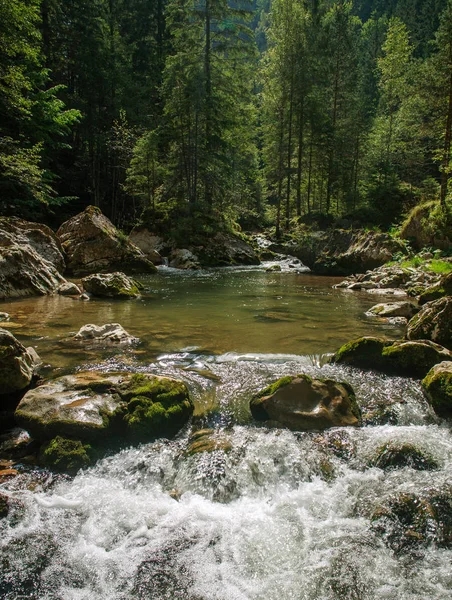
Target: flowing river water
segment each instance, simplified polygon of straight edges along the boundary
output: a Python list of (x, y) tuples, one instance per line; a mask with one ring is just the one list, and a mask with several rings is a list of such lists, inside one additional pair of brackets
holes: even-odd
[[(452, 437), (448, 427), (433, 416), (416, 381), (326, 364), (326, 356), (354, 336), (376, 333), (396, 338), (401, 332), (389, 324), (365, 317), (363, 312), (378, 300), (369, 295), (331, 289), (333, 280), (308, 275), (225, 269), (190, 273), (164, 271), (143, 281), (147, 290), (141, 299), (122, 302), (51, 297), (4, 303), (1, 309), (11, 314), (10, 330), (26, 344), (35, 346), (45, 363), (44, 373), (51, 377), (78, 369), (133, 370), (175, 376), (187, 382), (196, 405), (194, 424), (213, 428), (218, 439), (227, 439), (231, 450), (187, 455), (191, 425), (172, 440), (160, 440), (111, 455), (72, 478), (25, 466), (19, 476), (0, 485), (0, 491), (19, 501), (6, 520), (0, 520), (0, 597), (5, 599), (82, 600), (444, 600), (452, 598), (452, 551), (433, 544), (416, 552), (395, 553), (373, 529), (369, 518), (376, 507), (398, 493), (451, 487)], [(252, 394), (279, 376), (301, 372), (350, 382), (363, 408), (392, 404), (395, 424), (299, 433), (253, 425), (247, 405)], [(407, 467), (386, 472), (369, 464), (378, 447), (391, 440), (409, 442), (432, 454), (440, 468), (434, 471), (418, 471)], [(68, 340), (72, 332), (87, 323), (119, 322), (142, 342), (137, 348), (117, 350), (77, 346)]]

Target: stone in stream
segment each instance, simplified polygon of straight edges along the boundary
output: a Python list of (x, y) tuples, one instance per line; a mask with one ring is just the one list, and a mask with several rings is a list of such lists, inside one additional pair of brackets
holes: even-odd
[(452, 542), (452, 498), (449, 490), (423, 490), (421, 495), (409, 493), (400, 493), (375, 509), (371, 517), (372, 528), (396, 554), (433, 544), (440, 547), (450, 547)]
[(361, 422), (361, 412), (351, 387), (345, 383), (339, 383), (332, 380), (313, 379), (306, 375), (282, 377), (253, 397), (250, 403), (251, 413), (256, 420), (263, 421), (273, 421), (292, 430), (319, 430), (331, 427), (359, 426)]
[(392, 341), (369, 336), (356, 339), (342, 346), (331, 358), (329, 362), (343, 364), (363, 369), (419, 378), (423, 378), (434, 365), (445, 360), (452, 360), (452, 353), (447, 349), (428, 340), (406, 341)]
[(63, 253), (60, 242), (50, 228), (40, 224), (25, 221), (21, 219), (0, 217), (0, 298), (15, 298), (56, 293), (58, 289), (66, 281), (62, 275), (65, 265)]
[(118, 373), (83, 372), (50, 381), (26, 393), (16, 410), (15, 417), (18, 424), (29, 432), (37, 441), (50, 440), (58, 436), (72, 440), (89, 441), (94, 443), (112, 445), (116, 443), (149, 441), (157, 437), (173, 436), (187, 422), (193, 411), (193, 405), (186, 386), (183, 382), (170, 378), (144, 374)]
[(417, 470), (434, 470), (438, 469), (438, 465), (434, 458), (426, 452), (409, 443), (393, 442), (388, 442), (378, 448), (375, 455), (370, 461), (370, 465), (384, 470), (388, 470), (408, 467)]
[(150, 261), (156, 265), (159, 265), (163, 263), (163, 259), (160, 252), (165, 250), (165, 245), (161, 237), (153, 233), (146, 228), (136, 227), (131, 232), (129, 236), (129, 241), (139, 248)]
[(100, 326), (93, 324), (88, 324), (83, 326), (72, 339), (79, 341), (90, 341), (102, 343), (111, 343), (130, 344), (137, 343), (139, 339), (131, 335), (118, 323), (111, 323)]
[(117, 272), (106, 274), (96, 274), (90, 275), (81, 280), (85, 291), (97, 297), (124, 298), (134, 298), (140, 295), (141, 284), (121, 272)]
[(64, 296), (80, 296), (82, 292), (81, 291), (80, 289), (75, 283), (71, 282), (65, 282), (65, 283), (61, 285), (58, 289), (58, 294)]
[(414, 303), (407, 301), (399, 301), (401, 302), (387, 303), (382, 303), (375, 305), (366, 312), (366, 315), (371, 316), (388, 317), (397, 317), (410, 318), (419, 310)]
[(438, 416), (448, 418), (452, 417), (452, 360), (442, 362), (436, 365), (431, 369), (423, 380), (422, 385), (424, 392), (428, 399), (433, 409)]
[(71, 475), (75, 475), (79, 469), (91, 466), (93, 464), (94, 454), (90, 444), (83, 443), (79, 440), (65, 438), (58, 436), (40, 446), (39, 459), (40, 464), (56, 471), (67, 473)]
[(188, 456), (206, 452), (208, 453), (218, 451), (229, 452), (232, 448), (231, 441), (223, 431), (217, 432), (212, 429), (203, 429), (195, 432), (191, 435), (188, 441), (188, 446), (186, 452)]
[(427, 339), (452, 349), (452, 296), (447, 296), (425, 304), (420, 311), (409, 321), (406, 335), (409, 340)]
[(418, 300), (420, 305), (423, 305), (434, 300), (436, 300), (445, 296), (452, 296), (452, 272), (443, 276), (440, 281), (436, 284), (425, 289), (419, 296)]
[(31, 382), (36, 370), (38, 360), (36, 352), (32, 348), (27, 348), (20, 342), (8, 331), (4, 329), (0, 329), (0, 398), (5, 395), (13, 394), (25, 389)]
[(156, 267), (145, 256), (142, 251), (128, 240), (97, 207), (89, 206), (81, 213), (62, 224), (57, 233), (58, 237), (67, 256), (67, 268), (70, 273), (76, 275), (93, 273), (101, 271), (115, 271), (119, 269), (126, 273), (151, 273), (156, 271)]
[(186, 270), (196, 270), (201, 268), (201, 265), (197, 256), (191, 251), (187, 249), (175, 249), (170, 253), (169, 260), (169, 266), (173, 268), (181, 269)]

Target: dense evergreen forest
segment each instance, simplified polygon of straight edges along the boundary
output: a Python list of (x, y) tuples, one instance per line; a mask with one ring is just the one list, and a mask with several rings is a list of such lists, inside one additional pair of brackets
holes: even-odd
[(452, 125), (452, 0), (254, 0), (254, 5), (241, 0), (0, 0), (0, 213), (57, 223), (93, 203), (125, 230), (143, 218), (161, 227), (230, 226), (236, 223), (246, 230), (271, 225), (281, 233), (303, 220), (321, 216), (324, 222), (340, 218), (388, 228), (399, 220), (407, 210), (423, 202), (438, 201), (447, 217)]

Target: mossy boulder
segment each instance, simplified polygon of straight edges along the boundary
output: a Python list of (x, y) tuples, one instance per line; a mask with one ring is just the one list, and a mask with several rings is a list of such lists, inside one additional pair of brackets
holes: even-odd
[(403, 493), (391, 498), (385, 503), (376, 508), (371, 518), (372, 528), (375, 532), (382, 536), (386, 544), (396, 553), (406, 552), (414, 548), (424, 547), (434, 544), (441, 547), (450, 547), (452, 543), (452, 500), (450, 492), (439, 492), (435, 490), (428, 490), (421, 495), (417, 495), (410, 493)]
[(378, 448), (374, 456), (370, 462), (370, 466), (374, 466), (384, 470), (389, 470), (407, 467), (417, 470), (434, 470), (438, 468), (438, 464), (430, 454), (409, 443), (397, 442), (388, 442)]
[(429, 287), (421, 292), (418, 298), (418, 301), (421, 306), (429, 302), (436, 300), (445, 296), (452, 296), (452, 272), (443, 276), (438, 283), (434, 285)]
[(409, 340), (427, 339), (452, 349), (452, 296), (447, 296), (425, 304), (420, 311), (409, 321), (406, 335)]
[(83, 286), (85, 291), (97, 297), (120, 298), (134, 298), (140, 295), (141, 284), (121, 272), (116, 272), (107, 274), (93, 274), (82, 279)]
[(19, 392), (27, 387), (30, 383), (34, 375), (37, 364), (36, 359), (37, 356), (34, 350), (28, 349), (13, 336), (9, 331), (0, 328), (0, 399), (4, 396)]
[(259, 421), (271, 421), (294, 430), (319, 430), (331, 427), (352, 426), (360, 426), (361, 418), (361, 412), (352, 388), (347, 383), (340, 383), (327, 379), (314, 379), (304, 374), (281, 378), (254, 396), (250, 403), (251, 412), (254, 418)]
[(80, 440), (70, 439), (58, 436), (53, 439), (43, 444), (40, 450), (39, 457), (40, 464), (53, 470), (74, 475), (79, 469), (89, 467), (93, 462), (93, 451), (91, 445), (82, 443)]
[(125, 443), (147, 441), (160, 437), (173, 435), (187, 422), (193, 411), (193, 404), (184, 383), (174, 379), (145, 374), (84, 372), (55, 379), (27, 393), (21, 401), (15, 413), (16, 421), (36, 439), (43, 441), (60, 436), (72, 439), (113, 446)]
[(62, 224), (57, 233), (59, 239), (66, 254), (68, 272), (74, 275), (81, 275), (100, 272), (110, 272), (120, 270), (125, 273), (151, 273), (156, 271), (156, 267), (146, 257), (140, 249), (129, 241), (127, 237), (114, 226), (108, 218), (103, 215), (99, 208), (90, 205), (81, 213)]
[(335, 363), (348, 365), (366, 370), (374, 370), (390, 374), (423, 378), (434, 365), (445, 360), (452, 360), (452, 353), (445, 348), (428, 340), (406, 341), (390, 341), (379, 338), (363, 337), (348, 343), (341, 347), (329, 361)]
[(444, 361), (434, 366), (428, 373), (422, 382), (423, 390), (435, 412), (441, 417), (448, 418), (452, 418), (452, 361)]
[(210, 453), (216, 451), (228, 452), (233, 448), (229, 438), (223, 431), (219, 432), (212, 429), (203, 429), (195, 432), (190, 436), (186, 453), (189, 456), (195, 455), (201, 453)]

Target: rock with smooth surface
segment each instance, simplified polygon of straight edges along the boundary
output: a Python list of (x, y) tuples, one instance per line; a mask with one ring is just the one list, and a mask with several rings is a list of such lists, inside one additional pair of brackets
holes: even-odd
[(61, 285), (58, 289), (58, 294), (59, 294), (63, 296), (78, 296), (82, 293), (80, 289), (75, 283), (71, 282), (65, 282), (65, 283)]
[(59, 239), (66, 254), (68, 272), (74, 275), (86, 274), (100, 272), (110, 272), (120, 270), (126, 273), (150, 273), (156, 271), (156, 267), (145, 256), (142, 251), (128, 240), (97, 207), (90, 206), (81, 213), (62, 224), (57, 233)]
[(8, 218), (2, 217), (0, 221), (0, 299), (15, 298), (56, 293), (58, 289), (66, 281), (62, 275), (65, 265), (61, 244), (53, 232), (46, 226), (16, 218)]
[(0, 329), (0, 395), (12, 394), (25, 389), (30, 383), (35, 372), (36, 364), (35, 355), (15, 338), (10, 332), (4, 329)]
[(348, 384), (327, 380), (313, 379), (304, 374), (280, 379), (263, 390), (252, 399), (250, 405), (251, 413), (256, 420), (276, 422), (293, 430), (320, 430), (332, 427), (359, 426), (361, 421), (361, 413), (352, 389)]
[(405, 301), (399, 301), (401, 302), (387, 303), (380, 303), (376, 305), (369, 309), (366, 314), (370, 316), (374, 316), (385, 317), (389, 318), (392, 317), (398, 317), (411, 318), (418, 310), (415, 304), (411, 302)]
[(119, 272), (105, 274), (93, 274), (82, 279), (82, 283), (85, 291), (97, 297), (120, 298), (134, 298), (140, 296), (140, 284), (120, 271)]
[(73, 338), (75, 341), (90, 341), (104, 343), (112, 343), (129, 344), (139, 342), (138, 338), (131, 335), (118, 323), (110, 323), (100, 326), (89, 324), (83, 326)]

